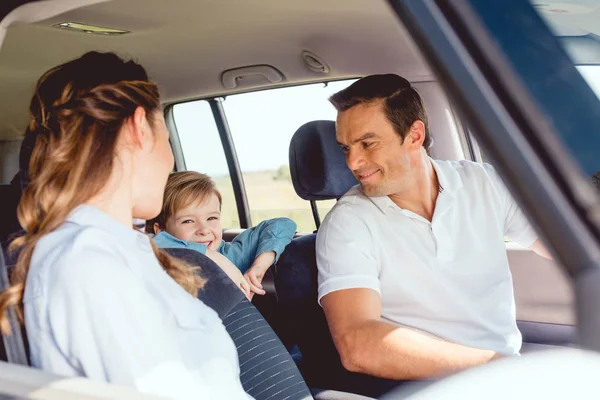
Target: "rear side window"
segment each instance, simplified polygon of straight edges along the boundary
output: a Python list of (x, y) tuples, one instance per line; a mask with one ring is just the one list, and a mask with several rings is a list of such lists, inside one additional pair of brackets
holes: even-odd
[(207, 174), (213, 178), (222, 196), (223, 202), (221, 213), (221, 221), (224, 229), (239, 228), (240, 224), (233, 189), (225, 156), (215, 121), (209, 103), (203, 100), (177, 104), (173, 108), (173, 115), (187, 169)]
[[(289, 217), (297, 223), (299, 232), (310, 232), (316, 229), (309, 203), (296, 195), (291, 182), (288, 153), (291, 139), (298, 128), (307, 122), (320, 119), (335, 120), (337, 113), (334, 107), (327, 101), (329, 96), (351, 84), (355, 80), (348, 80), (322, 84), (314, 84), (228, 96), (223, 103), (224, 108), (236, 149), (245, 184), (253, 225), (274, 217)], [(334, 206), (335, 200), (317, 202), (321, 218)]]

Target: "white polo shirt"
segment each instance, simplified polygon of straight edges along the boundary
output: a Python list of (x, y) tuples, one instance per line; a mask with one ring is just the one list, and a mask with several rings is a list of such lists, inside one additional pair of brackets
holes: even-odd
[(368, 197), (356, 186), (343, 196), (325, 219), (318, 232), (316, 245), (319, 276), (319, 303), (323, 296), (335, 291), (354, 288), (368, 288), (379, 292), (382, 300), (382, 320), (398, 325), (413, 327), (452, 342), (476, 348), (489, 349), (505, 354), (519, 354), (522, 338), (517, 326), (512, 279), (504, 243), (505, 236), (528, 248), (538, 239), (536, 234), (491, 165), (463, 161), (431, 161), (443, 190), (438, 197), (431, 222), (412, 212), (400, 208), (388, 197)]

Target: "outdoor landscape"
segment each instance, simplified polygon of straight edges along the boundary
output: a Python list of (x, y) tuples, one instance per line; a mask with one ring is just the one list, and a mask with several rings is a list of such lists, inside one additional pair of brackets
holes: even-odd
[[(298, 197), (294, 190), (288, 166), (282, 166), (278, 169), (273, 171), (251, 172), (243, 173), (244, 181), (251, 211), (252, 224), (256, 225), (264, 220), (277, 217), (287, 217), (295, 221), (300, 232), (311, 232), (316, 229), (309, 202)], [(216, 184), (223, 197), (222, 220), (222, 228), (239, 228), (239, 221), (234, 194), (229, 176), (219, 178), (215, 177)], [(334, 206), (335, 200), (317, 202), (321, 218)]]

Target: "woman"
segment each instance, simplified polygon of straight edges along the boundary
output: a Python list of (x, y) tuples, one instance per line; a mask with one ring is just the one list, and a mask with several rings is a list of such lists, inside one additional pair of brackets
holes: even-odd
[(215, 399), (248, 399), (239, 381), (239, 369), (236, 349), (215, 312), (195, 298), (203, 282), (193, 268), (160, 252), (148, 237), (132, 228), (132, 218), (151, 219), (160, 212), (165, 184), (174, 162), (157, 89), (141, 66), (132, 61), (127, 62), (110, 53), (89, 52), (80, 58), (51, 69), (40, 78), (30, 105), (31, 118), (26, 134), (37, 136), (30, 164), (30, 183), (23, 194), (18, 211), (20, 223), (27, 233), (12, 244), (21, 251), (12, 278), (12, 287), (0, 295), (0, 308), (3, 330), (8, 326), (3, 312), (10, 306), (16, 306), (24, 315), (33, 366), (65, 376), (79, 376), (137, 387), (140, 391), (174, 398)]

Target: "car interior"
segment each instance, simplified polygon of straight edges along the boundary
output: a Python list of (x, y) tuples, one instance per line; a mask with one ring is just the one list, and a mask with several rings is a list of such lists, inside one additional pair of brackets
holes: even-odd
[[(201, 298), (218, 312), (238, 348), (244, 389), (256, 399), (353, 398), (378, 398), (398, 383), (347, 371), (342, 366), (317, 299), (316, 232), (322, 220), (335, 201), (357, 183), (335, 139), (335, 111), (325, 95), (361, 77), (379, 73), (395, 73), (408, 79), (423, 98), (434, 142), (431, 154), (432, 159), (490, 161), (477, 142), (474, 133), (444, 90), (420, 49), (386, 0), (306, 0), (302, 2), (223, 0), (116, 0), (22, 1), (7, 12), (0, 24), (0, 236), (5, 262), (0, 275), (0, 282), (5, 288), (15, 256), (6, 250), (11, 238), (21, 230), (15, 211), (26, 183), (31, 144), (22, 139), (28, 120), (28, 105), (37, 80), (45, 70), (92, 50), (110, 51), (139, 61), (160, 89), (177, 170), (191, 169), (209, 173), (213, 167), (202, 160), (208, 152), (218, 153), (226, 176), (224, 197), (232, 206), (232, 226), (224, 226), (225, 241), (267, 218), (256, 193), (268, 198), (270, 216), (287, 216), (297, 221), (300, 230), (265, 279), (266, 295), (247, 301), (228, 278), (204, 256), (183, 250), (172, 253), (206, 269), (210, 281)], [(513, 279), (518, 325), (523, 337), (523, 353), (577, 345), (574, 286), (558, 263), (548, 260), (507, 240), (506, 247)], [(76, 392), (79, 397), (152, 398), (83, 379), (61, 379), (27, 367), (27, 341), (26, 332), (4, 337), (0, 353), (0, 391), (23, 399), (35, 392), (52, 399)], [(600, 1), (531, 1), (576, 65), (586, 67), (584, 77), (600, 82), (600, 56)], [(279, 158), (290, 178), (259, 180), (260, 159)], [(286, 198), (274, 196), (273, 181), (302, 207), (302, 225), (285, 204)], [(256, 96), (267, 95), (293, 96), (308, 87), (320, 88), (287, 104)], [(15, 385), (5, 390), (6, 377), (14, 376)]]

